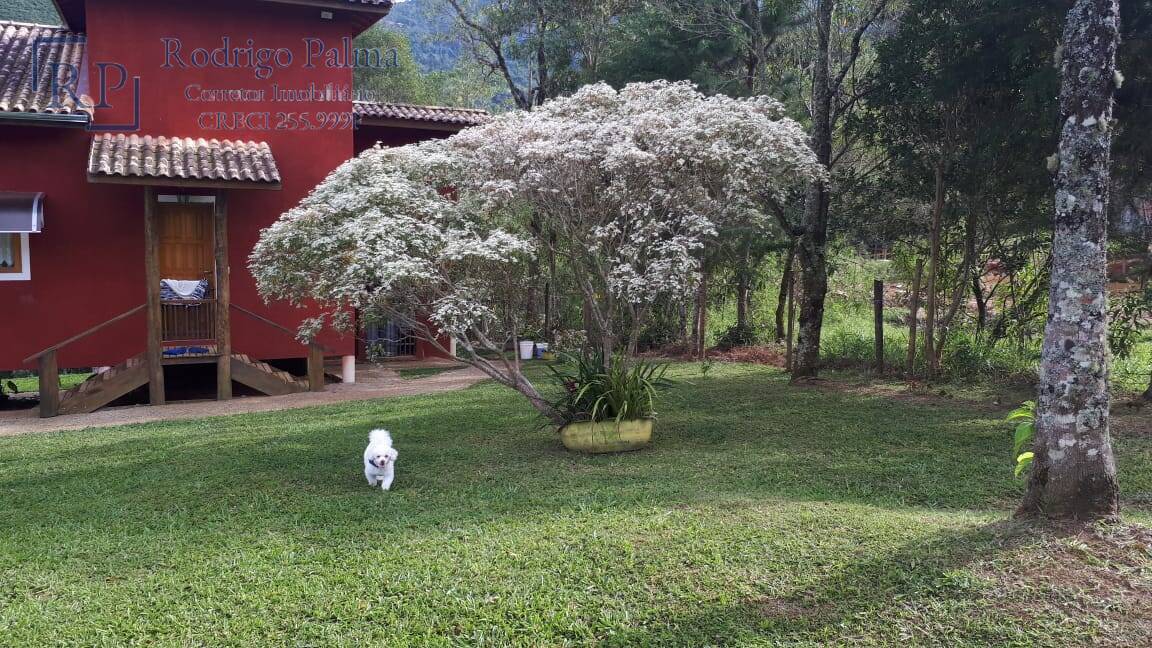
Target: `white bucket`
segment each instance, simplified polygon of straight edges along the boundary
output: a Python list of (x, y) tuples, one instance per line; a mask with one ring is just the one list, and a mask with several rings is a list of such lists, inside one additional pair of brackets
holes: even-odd
[(519, 354), (520, 360), (531, 360), (533, 356), (534, 341), (519, 341)]

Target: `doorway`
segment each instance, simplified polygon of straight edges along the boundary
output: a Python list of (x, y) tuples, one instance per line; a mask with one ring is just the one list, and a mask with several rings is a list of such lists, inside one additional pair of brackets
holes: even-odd
[[(216, 286), (214, 206), (211, 197), (191, 196), (162, 196), (156, 207), (157, 232), (158, 236), (157, 260), (161, 282), (162, 342), (208, 342), (216, 339), (216, 314), (215, 291)], [(183, 283), (173, 284), (164, 280), (175, 280)], [(199, 286), (184, 282), (202, 282)]]
[(214, 232), (213, 205), (209, 203), (160, 203), (157, 210), (159, 237), (158, 260), (161, 278), (190, 281), (208, 280), (210, 291), (215, 285)]

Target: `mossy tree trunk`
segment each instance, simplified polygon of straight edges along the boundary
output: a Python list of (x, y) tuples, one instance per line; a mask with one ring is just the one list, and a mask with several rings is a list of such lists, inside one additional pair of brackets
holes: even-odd
[[(803, 298), (800, 302), (799, 330), (793, 379), (812, 378), (818, 374), (821, 336), (828, 282), (826, 250), (828, 234), (829, 188), (826, 180), (821, 179), (812, 183), (808, 190), (797, 252), (802, 270), (801, 282)], [(816, 12), (816, 23), (818, 43), (813, 63), (812, 130), (812, 146), (819, 162), (827, 167), (832, 163), (832, 82), (830, 66), (830, 40), (835, 0), (819, 0)]]
[(1109, 366), (1106, 261), (1113, 95), (1117, 82), (1115, 62), (1119, 38), (1119, 0), (1077, 0), (1068, 16), (1063, 39), (1061, 110), (1063, 121), (1056, 186), (1056, 208), (1049, 313), (1042, 353), (1036, 427), (1035, 460), (1020, 513), (1062, 519), (1091, 520), (1115, 516), (1118, 512), (1118, 488), (1109, 431)]

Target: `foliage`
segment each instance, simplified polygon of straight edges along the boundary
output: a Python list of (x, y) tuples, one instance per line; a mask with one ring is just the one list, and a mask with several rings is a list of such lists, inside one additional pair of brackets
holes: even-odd
[(463, 359), (525, 396), (547, 415), (547, 405), (515, 361), (500, 355), (527, 325), (522, 296), (536, 272), (531, 261), (543, 250), (560, 257), (578, 280), (578, 291), (595, 325), (596, 348), (607, 359), (623, 348), (631, 350), (654, 303), (662, 297), (681, 298), (691, 292), (699, 278), (700, 252), (722, 223), (765, 220), (768, 206), (786, 199), (792, 188), (822, 174), (797, 123), (783, 116), (781, 106), (769, 98), (704, 97), (690, 83), (632, 84), (619, 91), (600, 83), (530, 111), (508, 113), (446, 139), (392, 149), (374, 148), (338, 168), (299, 205), (262, 233), (248, 264), (264, 298), (322, 305), (326, 316), (308, 322), (301, 335), (310, 337), (328, 321), (346, 330), (355, 311), (399, 323), (443, 351), (447, 335), (457, 340)]
[(410, 42), (405, 34), (389, 29), (379, 23), (358, 36), (354, 43), (357, 48), (379, 51), (381, 55), (381, 66), (358, 66), (353, 70), (354, 86), (358, 97), (364, 100), (421, 104), (431, 103), (426, 81), (413, 59)]
[(561, 389), (561, 395), (553, 404), (553, 408), (560, 413), (566, 422), (588, 421), (627, 420), (651, 418), (656, 415), (657, 390), (667, 387), (670, 383), (665, 377), (668, 365), (630, 360), (618, 355), (606, 364), (602, 358), (594, 356), (584, 357), (561, 354), (562, 363), (548, 365), (553, 380)]
[(715, 361), (710, 358), (704, 358), (699, 365), (699, 369), (700, 375), (707, 380), (709, 374), (715, 367)]
[(1110, 346), (1114, 355), (1119, 358), (1126, 358), (1132, 355), (1139, 343), (1148, 332), (1148, 323), (1152, 318), (1152, 284), (1141, 291), (1134, 292), (1114, 302), (1110, 316)]
[(1015, 461), (1014, 476), (1019, 477), (1029, 469), (1034, 459), (1034, 454), (1031, 449), (1035, 435), (1036, 409), (1036, 402), (1030, 400), (1023, 403), (1021, 407), (1014, 410), (1006, 417), (1006, 421), (1016, 423), (1014, 430), (1013, 455)]
[(762, 336), (755, 328), (750, 325), (744, 325), (736, 324), (725, 331), (716, 341), (716, 347), (722, 350), (729, 350), (733, 348), (758, 345), (762, 340)]
[(383, 67), (359, 66), (354, 69), (354, 86), (357, 98), (362, 100), (482, 108), (492, 108), (500, 86), (481, 74), (478, 67), (465, 61), (449, 69), (427, 72), (421, 69), (413, 53), (408, 35), (381, 22), (357, 36), (354, 46), (365, 49), (374, 49), (382, 52)]
[(622, 8), (611, 2), (562, 2), (558, 0), (509, 0), (505, 2), (490, 2), (486, 0), (445, 0), (454, 12), (456, 37), (466, 45), (473, 61), (485, 67), (491, 75), (505, 83), (513, 105), (520, 109), (530, 109), (577, 86), (579, 82), (577, 62), (601, 41), (595, 36), (610, 28)]
[[(733, 99), (721, 96), (704, 97), (690, 83), (631, 84), (618, 92), (603, 84), (585, 87), (571, 97), (555, 100), (530, 112), (508, 114), (445, 141), (445, 147), (465, 157), (469, 163), (455, 183), (463, 196), (474, 191), (484, 197), (485, 208), (519, 206), (539, 221), (539, 246), (551, 248), (580, 279), (579, 289), (595, 323), (603, 355), (610, 358), (622, 338), (634, 349), (639, 329), (660, 297), (682, 298), (693, 290), (699, 277), (701, 251), (720, 226), (729, 223), (766, 220), (770, 205), (786, 201), (794, 188), (823, 173), (810, 152), (800, 125), (783, 116), (780, 104), (768, 98)], [(630, 332), (620, 337), (616, 323), (626, 321)]]

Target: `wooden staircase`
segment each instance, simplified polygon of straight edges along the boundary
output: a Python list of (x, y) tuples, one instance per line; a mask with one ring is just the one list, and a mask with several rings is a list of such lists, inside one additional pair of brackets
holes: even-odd
[(75, 387), (60, 395), (59, 414), (71, 414), (90, 413), (124, 396), (148, 383), (148, 366), (143, 354), (129, 359), (105, 372), (94, 375)]
[[(91, 413), (111, 403), (148, 383), (148, 368), (146, 358), (142, 354), (129, 359), (105, 372), (93, 375), (77, 386), (60, 394), (59, 415)], [(232, 354), (232, 379), (267, 395), (284, 395), (309, 391), (309, 382), (243, 354)]]
[(232, 375), (233, 380), (268, 395), (284, 395), (309, 391), (309, 383), (307, 379), (300, 379), (285, 371), (279, 370), (264, 362), (252, 359), (248, 356), (243, 354), (233, 354), (231, 363)]
[[(245, 355), (231, 353), (229, 313), (233, 310), (293, 337), (296, 332), (257, 313), (228, 302), (226, 290), (222, 288), (214, 317), (216, 340), (168, 340), (164, 334), (158, 296), (159, 279), (151, 280), (148, 301), (24, 359), (25, 364), (35, 362), (38, 367), (39, 414), (41, 418), (93, 412), (145, 385), (149, 388), (148, 401), (155, 406), (165, 404), (165, 368), (174, 365), (194, 365), (216, 364), (217, 399), (224, 400), (232, 398), (232, 382), (238, 382), (267, 395), (283, 395), (309, 391), (324, 392), (327, 374), (336, 382), (339, 374), (325, 367), (325, 351), (332, 351), (317, 343), (307, 343), (307, 378), (299, 378)], [(76, 387), (62, 393), (59, 382), (59, 352), (69, 345), (134, 316), (142, 311), (148, 311), (148, 352), (127, 360), (106, 372), (92, 376)], [(188, 345), (182, 353), (173, 353), (174, 347), (164, 345), (177, 342)], [(195, 329), (195, 336), (207, 335), (205, 327)], [(192, 333), (173, 333), (172, 336), (187, 337)]]

